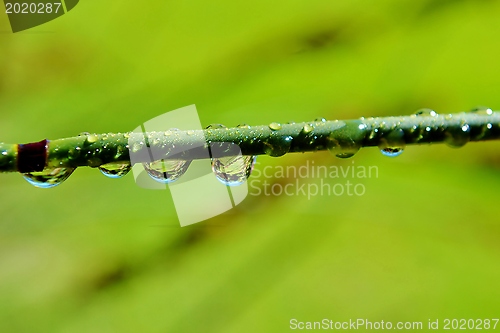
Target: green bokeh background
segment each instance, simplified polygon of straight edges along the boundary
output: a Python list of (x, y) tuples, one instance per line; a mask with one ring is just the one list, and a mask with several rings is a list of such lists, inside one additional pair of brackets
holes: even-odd
[[(120, 180), (105, 179), (96, 169), (80, 168), (62, 185), (50, 190), (33, 188), (17, 174), (1, 174), (0, 267), (0, 332), (286, 332), (293, 317), (301, 321), (368, 319), (372, 321), (423, 321), (450, 318), (498, 318), (500, 314), (500, 225), (497, 190), (500, 186), (498, 141), (452, 149), (442, 145), (408, 147), (399, 158), (386, 158), (376, 149), (363, 149), (351, 160), (340, 160), (325, 152), (289, 155), (279, 158), (260, 156), (257, 168), (282, 165), (378, 166), (378, 177), (350, 180), (366, 187), (364, 196), (250, 196), (233, 210), (191, 227), (179, 228), (169, 192), (144, 190), (135, 185), (131, 174)], [(125, 132), (162, 113), (196, 103), (203, 126), (211, 123), (260, 125), (275, 121), (308, 121), (318, 117), (336, 119), (407, 114), (426, 106), (440, 113), (460, 112), (482, 104), (500, 110), (500, 41), (499, 1), (433, 0), (325, 1), (193, 1), (82, 1), (71, 12), (51, 22), (21, 33), (11, 34), (6, 15), (0, 13), (0, 83), (1, 141), (27, 142), (71, 136), (81, 132)], [(294, 179), (267, 179), (271, 183), (284, 184)], [(332, 185), (345, 179), (324, 179)], [(302, 179), (313, 184), (319, 179)]]

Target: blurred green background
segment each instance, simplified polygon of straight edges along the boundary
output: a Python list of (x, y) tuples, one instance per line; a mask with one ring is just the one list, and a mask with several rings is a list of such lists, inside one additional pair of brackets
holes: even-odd
[[(500, 309), (500, 229), (497, 190), (500, 186), (498, 141), (452, 149), (442, 145), (408, 147), (399, 158), (386, 158), (376, 149), (363, 149), (350, 160), (340, 160), (325, 152), (289, 155), (279, 158), (260, 156), (256, 167), (296, 165), (378, 166), (379, 178), (355, 179), (367, 188), (364, 196), (250, 196), (232, 211), (192, 226), (180, 229), (168, 191), (147, 191), (135, 185), (131, 174), (120, 180), (105, 179), (96, 169), (80, 168), (62, 185), (50, 190), (33, 188), (17, 174), (1, 174), (0, 267), (0, 332), (286, 332), (291, 318), (301, 321), (365, 319), (373, 321), (423, 321), (450, 318), (498, 318)], [(44, 25), (12, 35), (6, 15), (0, 15), (0, 79), (1, 141), (28, 142), (72, 136), (81, 132), (125, 132), (164, 112), (195, 103), (203, 124), (221, 123), (231, 127), (243, 122), (254, 125), (278, 122), (409, 114), (425, 106), (442, 113), (459, 112), (481, 105), (500, 109), (500, 41), (499, 1), (434, 0), (326, 1), (255, 1), (247, 3), (217, 1), (107, 1), (83, 1), (68, 14)], [(269, 179), (270, 183), (288, 183), (294, 179)], [(333, 185), (340, 179), (324, 179)]]

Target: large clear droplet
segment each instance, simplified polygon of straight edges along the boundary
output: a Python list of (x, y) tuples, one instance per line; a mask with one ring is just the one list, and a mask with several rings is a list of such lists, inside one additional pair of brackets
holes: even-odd
[(402, 154), (406, 145), (404, 138), (404, 132), (401, 128), (396, 130), (392, 131), (382, 137), (378, 146), (382, 154), (389, 157), (394, 157), (398, 156)]
[(110, 163), (99, 166), (99, 169), (102, 174), (110, 178), (117, 179), (115, 178), (120, 178), (124, 176), (131, 170), (131, 166), (129, 162), (117, 162), (115, 163)]
[(353, 157), (361, 148), (361, 144), (353, 140), (348, 140), (340, 141), (334, 137), (336, 136), (332, 134), (328, 138), (327, 143), (327, 147), (330, 152), (337, 157), (342, 159), (349, 158)]
[(191, 162), (186, 160), (168, 159), (151, 162), (147, 162), (143, 163), (145, 169), (152, 179), (161, 183), (166, 184), (171, 183), (175, 181), (181, 177), (187, 170)]
[(277, 157), (282, 156), (289, 152), (292, 144), (293, 138), (292, 136), (270, 136), (264, 143), (265, 147), (264, 148), (264, 152), (268, 155), (273, 157)]
[(470, 127), (468, 124), (464, 123), (458, 128), (454, 129), (447, 129), (445, 133), (445, 143), (449, 146), (453, 148), (458, 148), (463, 146), (468, 142), (470, 141)]
[(243, 184), (247, 179), (250, 175), (253, 169), (256, 160), (256, 156), (246, 156), (239, 155), (235, 156), (231, 156), (218, 158), (212, 158), (212, 169), (217, 179), (225, 185), (230, 186), (235, 186)]
[(23, 174), (23, 176), (28, 182), (36, 187), (43, 188), (51, 188), (57, 186), (63, 182), (74, 172), (75, 168), (55, 168), (51, 169), (46, 169), (40, 172), (32, 172)]

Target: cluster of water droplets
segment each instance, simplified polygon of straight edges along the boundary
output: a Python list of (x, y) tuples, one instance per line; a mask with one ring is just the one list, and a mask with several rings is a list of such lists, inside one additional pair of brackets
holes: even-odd
[[(372, 130), (368, 136), (370, 140), (378, 138), (378, 148), (384, 156), (395, 157), (402, 154), (406, 146), (405, 131), (393, 124), (390, 129), (383, 123), (377, 123), (376, 118), (362, 119), (358, 126), (360, 137), (343, 136), (341, 140), (334, 130), (326, 139), (326, 147), (333, 154), (339, 158), (349, 158), (355, 155), (360, 149), (362, 145), (362, 138), (366, 130)], [(207, 143), (211, 149), (211, 164), (213, 173), (220, 182), (228, 186), (235, 186), (244, 183), (251, 173), (256, 161), (256, 156), (250, 156), (242, 155), (237, 145), (233, 143)], [(418, 126), (417, 121), (407, 134), (416, 136), (418, 142), (431, 132), (440, 130), (444, 137), (444, 142), (452, 147), (461, 147), (471, 140), (471, 126), (464, 121), (457, 127), (444, 127), (444, 120), (451, 120), (454, 116), (450, 114), (439, 118), (437, 113), (430, 109), (420, 109), (411, 116), (416, 117), (436, 117), (436, 123), (426, 127)], [(164, 159), (151, 162), (144, 162), (143, 166), (147, 173), (153, 180), (165, 184), (173, 183), (186, 173), (192, 161), (181, 159)], [(60, 166), (48, 168), (39, 172), (30, 172), (22, 175), (32, 185), (43, 188), (50, 188), (61, 184), (74, 172), (75, 168), (62, 167), (62, 161)], [(289, 152), (293, 142), (293, 136), (281, 134), (283, 127), (280, 123), (275, 122), (268, 124), (271, 134), (261, 141), (265, 153), (270, 156), (281, 156)], [(301, 129), (298, 138), (319, 150), (325, 148), (322, 144), (317, 142), (318, 137), (315, 133), (316, 128), (327, 121), (323, 118), (319, 118), (313, 122), (304, 124)], [(126, 175), (131, 169), (130, 161), (122, 161), (100, 165), (96, 162), (101, 173), (110, 178), (120, 178)], [(86, 138), (85, 143), (91, 144), (100, 140), (106, 140), (106, 137), (102, 138), (95, 134), (82, 133)], [(494, 114), (490, 108), (480, 107), (470, 112), (486, 116)], [(76, 147), (69, 152), (69, 160), (74, 155), (79, 154), (83, 147)], [(205, 129), (228, 129), (222, 124), (212, 124)], [(493, 123), (486, 123), (482, 129), (483, 135), (493, 128)], [(165, 136), (169, 136), (180, 130), (173, 128), (164, 132)], [(130, 148), (138, 150), (142, 148), (145, 142), (137, 142), (137, 146)], [(345, 126), (345, 122), (340, 122), (336, 130), (341, 130)], [(125, 148), (119, 146), (117, 154), (121, 154)], [(251, 129), (249, 125), (243, 124), (239, 128)], [(259, 138), (248, 138), (252, 144)]]

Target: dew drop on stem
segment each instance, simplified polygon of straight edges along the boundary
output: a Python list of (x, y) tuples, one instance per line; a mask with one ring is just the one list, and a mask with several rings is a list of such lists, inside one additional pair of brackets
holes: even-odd
[(438, 115), (434, 110), (427, 108), (423, 108), (418, 110), (414, 113), (416, 116), (429, 116), (436, 117)]
[(23, 178), (31, 184), (36, 187), (43, 188), (51, 188), (57, 186), (63, 182), (74, 172), (75, 168), (53, 168), (49, 169), (46, 169), (40, 172), (32, 172), (23, 174)]
[(170, 160), (167, 159), (151, 162), (147, 162), (143, 163), (144, 168), (150, 177), (156, 181), (164, 184), (168, 184), (173, 182), (180, 178), (187, 170), (191, 162), (192, 161), (172, 159)]
[(445, 143), (449, 146), (453, 148), (458, 148), (463, 146), (470, 141), (470, 127), (467, 123), (463, 123), (457, 128), (451, 128), (446, 130), (445, 135)]
[(471, 112), (480, 115), (491, 115), (493, 114), (493, 110), (492, 109), (487, 107), (484, 107), (480, 106), (482, 107), (477, 107), (471, 110)]
[(269, 124), (269, 128), (274, 131), (280, 130), (282, 127), (283, 126), (279, 123), (275, 122)]
[(292, 136), (270, 136), (264, 143), (264, 152), (268, 155), (273, 157), (277, 157), (282, 156), (289, 152), (290, 150), (293, 139)]
[(107, 177), (115, 179), (120, 178), (124, 176), (131, 170), (131, 166), (129, 162), (112, 162), (114, 163), (110, 163), (99, 166), (99, 169), (101, 173)]
[(389, 157), (395, 157), (401, 155), (405, 149), (406, 143), (404, 139), (404, 132), (401, 128), (396, 130), (392, 131), (382, 137), (378, 146), (382, 154)]
[(327, 147), (328, 151), (337, 157), (343, 159), (352, 157), (359, 151), (361, 147), (361, 143), (351, 139), (347, 140), (340, 140), (336, 138), (334, 133), (329, 135), (327, 142)]
[(252, 171), (256, 161), (256, 156), (248, 156), (238, 155), (236, 156), (232, 156), (216, 158), (212, 158), (212, 169), (216, 177), (219, 181), (225, 185), (230, 186), (235, 186), (243, 184), (247, 179), (250, 175)]

